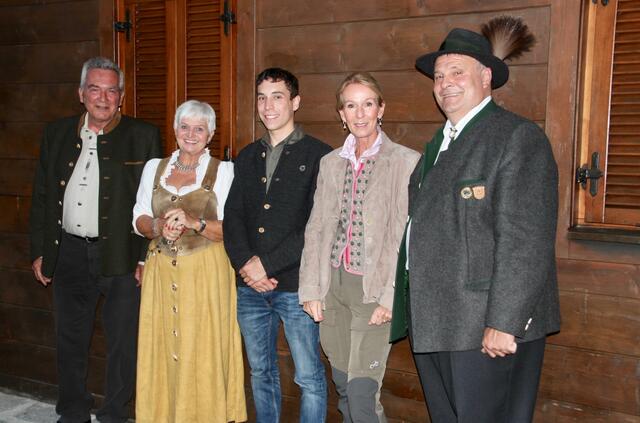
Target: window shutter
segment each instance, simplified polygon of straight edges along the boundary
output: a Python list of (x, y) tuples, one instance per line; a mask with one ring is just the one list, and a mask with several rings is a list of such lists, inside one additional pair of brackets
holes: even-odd
[[(129, 16), (132, 26), (129, 42), (123, 43), (124, 47), (120, 63), (126, 73), (125, 104), (125, 112), (154, 124), (160, 128), (165, 144), (173, 138), (171, 125), (167, 125), (167, 100), (166, 95), (167, 75), (167, 62), (166, 23), (165, 19), (166, 11), (164, 0), (151, 0), (141, 1), (127, 0), (123, 8), (129, 11)], [(123, 60), (127, 65), (122, 65)]]
[[(213, 156), (222, 158), (226, 147), (231, 146), (234, 132), (233, 71), (235, 64), (234, 47), (235, 29), (230, 25), (229, 35), (225, 35), (220, 17), (224, 12), (224, 0), (117, 0), (116, 15), (123, 22), (128, 14), (132, 27), (128, 41), (125, 33), (119, 33), (117, 39), (117, 54), (119, 63), (125, 72), (127, 81), (124, 112), (155, 124), (161, 128), (167, 154), (174, 149), (173, 116), (177, 106), (189, 98), (208, 102), (216, 111), (216, 132), (209, 147)], [(230, 10), (235, 7), (235, 1), (225, 0)]]
[(185, 39), (186, 47), (186, 99), (195, 99), (209, 103), (217, 113), (217, 130), (209, 147), (212, 155), (217, 157), (221, 157), (220, 138), (221, 129), (220, 120), (221, 109), (220, 105), (221, 77), (221, 40), (220, 21), (219, 17), (222, 13), (220, 1), (202, 0), (189, 0), (186, 4), (186, 35)]
[(616, 17), (612, 73), (608, 147), (606, 168), (605, 223), (629, 225), (640, 225), (640, 0), (619, 0)]

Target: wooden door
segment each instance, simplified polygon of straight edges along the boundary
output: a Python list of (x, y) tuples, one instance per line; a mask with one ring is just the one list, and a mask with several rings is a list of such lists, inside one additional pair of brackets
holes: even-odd
[(173, 129), (173, 118), (176, 107), (187, 99), (195, 99), (209, 103), (216, 112), (216, 132), (210, 147), (212, 156), (222, 158), (230, 153), (234, 134), (233, 119), (234, 109), (233, 80), (235, 30), (233, 25), (227, 25), (220, 19), (226, 9), (233, 10), (234, 2), (230, 0), (117, 0), (116, 15), (119, 22), (125, 22), (124, 26), (131, 25), (117, 35), (117, 55), (119, 63), (126, 75), (126, 93), (123, 108), (124, 112), (156, 124), (161, 128), (167, 154), (175, 148)]

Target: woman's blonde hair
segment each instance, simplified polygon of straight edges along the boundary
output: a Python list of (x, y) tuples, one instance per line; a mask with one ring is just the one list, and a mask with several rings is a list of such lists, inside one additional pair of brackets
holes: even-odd
[(366, 72), (356, 72), (347, 76), (340, 85), (336, 93), (336, 110), (339, 111), (343, 109), (344, 105), (344, 100), (342, 95), (347, 86), (353, 84), (361, 84), (368, 87), (376, 93), (378, 106), (382, 106), (384, 103), (382, 92), (379, 84), (373, 76)]

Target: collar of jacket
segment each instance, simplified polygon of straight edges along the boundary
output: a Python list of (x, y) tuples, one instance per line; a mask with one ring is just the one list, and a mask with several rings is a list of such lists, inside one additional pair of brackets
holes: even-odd
[[(103, 135), (105, 135), (112, 131), (119, 123), (121, 119), (121, 112), (117, 111), (116, 115), (114, 117), (103, 129)], [(81, 130), (84, 124), (87, 113), (86, 110), (80, 117), (78, 122), (77, 133), (78, 137), (80, 137)]]

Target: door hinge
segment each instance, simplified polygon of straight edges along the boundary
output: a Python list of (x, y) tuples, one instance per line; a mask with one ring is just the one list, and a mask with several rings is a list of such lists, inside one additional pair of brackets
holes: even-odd
[(224, 13), (220, 15), (219, 19), (224, 23), (224, 32), (225, 36), (228, 36), (230, 31), (230, 24), (237, 24), (236, 16), (230, 8), (229, 4), (229, 0), (224, 0)]
[[(607, 6), (609, 2), (609, 0), (601, 0), (601, 4), (604, 6)], [(594, 4), (598, 4), (597, 3), (598, 0), (592, 0), (593, 5)]]
[(599, 152), (594, 152), (591, 157), (591, 167), (589, 168), (585, 165), (576, 169), (576, 182), (580, 184), (583, 189), (586, 189), (587, 181), (588, 179), (590, 183), (590, 187), (589, 191), (592, 196), (596, 196), (598, 192), (598, 179), (603, 176), (603, 172), (599, 168)]
[(125, 32), (126, 40), (127, 42), (130, 41), (130, 30), (132, 29), (133, 25), (131, 24), (130, 17), (130, 11), (127, 9), (125, 12), (125, 20), (123, 21), (118, 21), (114, 22), (114, 28), (116, 32)]

